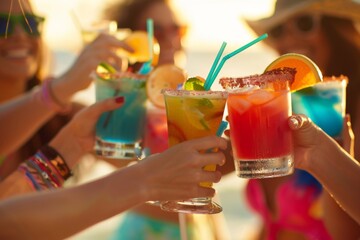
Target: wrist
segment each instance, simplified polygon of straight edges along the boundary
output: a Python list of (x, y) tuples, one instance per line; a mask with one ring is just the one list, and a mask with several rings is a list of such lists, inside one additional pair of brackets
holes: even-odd
[(149, 174), (149, 170), (147, 170), (146, 164), (142, 164), (144, 163), (140, 161), (135, 163), (136, 166), (133, 166), (133, 168), (136, 172), (136, 176), (139, 176), (138, 179), (139, 184), (136, 186), (139, 186), (138, 193), (139, 193), (139, 197), (141, 200), (141, 202), (145, 202), (151, 200), (155, 200), (154, 198), (155, 196), (154, 191), (151, 187), (151, 180), (150, 182), (148, 178)]
[(62, 157), (66, 162), (71, 170), (78, 161), (86, 152), (70, 135), (65, 134), (62, 129), (56, 136), (49, 144), (49, 146), (55, 149)]
[(42, 101), (48, 108), (61, 113), (66, 113), (70, 111), (71, 110), (71, 106), (70, 97), (68, 98), (59, 95), (58, 93), (62, 93), (64, 91), (60, 88), (55, 86), (56, 84), (56, 80), (51, 78), (48, 78), (43, 81), (41, 88), (41, 92), (40, 96)]
[(335, 140), (334, 140), (330, 137), (326, 135), (321, 135), (318, 140), (318, 143), (314, 149), (314, 151), (309, 154), (309, 158), (304, 165), (304, 169), (311, 173), (312, 175), (317, 176), (328, 167), (332, 166), (332, 162), (331, 164), (332, 159), (336, 159), (341, 149), (338, 145)]

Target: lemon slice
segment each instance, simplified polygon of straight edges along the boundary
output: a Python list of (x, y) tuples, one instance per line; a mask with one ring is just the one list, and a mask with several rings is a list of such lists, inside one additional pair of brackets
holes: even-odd
[(322, 81), (323, 77), (321, 72), (318, 66), (309, 58), (304, 55), (300, 54), (293, 53), (289, 53), (280, 56), (275, 60), (271, 63), (268, 66), (265, 70), (265, 72), (271, 70), (287, 67), (296, 69), (295, 79), (292, 83), (290, 87), (291, 91), (294, 92), (301, 89), (312, 86), (317, 83)]
[(162, 89), (177, 89), (178, 85), (184, 83), (187, 77), (187, 76), (184, 70), (172, 64), (166, 64), (158, 67), (153, 70), (150, 74), (146, 84), (146, 90), (148, 98), (154, 105), (161, 108), (165, 108), (165, 103), (164, 98), (162, 92), (161, 94)]

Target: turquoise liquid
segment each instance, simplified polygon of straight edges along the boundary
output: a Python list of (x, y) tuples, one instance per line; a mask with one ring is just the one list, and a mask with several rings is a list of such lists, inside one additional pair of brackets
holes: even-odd
[(338, 81), (334, 81), (328, 82), (319, 83), (314, 86), (292, 93), (292, 109), (295, 114), (305, 114), (316, 124), (329, 135), (334, 138), (340, 138), (343, 127), (343, 122), (345, 111), (345, 93), (346, 83)]
[(96, 102), (108, 98), (118, 96), (125, 96), (125, 103), (120, 108), (110, 112), (103, 113), (96, 125), (96, 136), (100, 138), (105, 142), (127, 144), (133, 144), (141, 141), (143, 135), (145, 123), (146, 109), (145, 107), (146, 97), (145, 81), (128, 78), (123, 78), (115, 80), (108, 80), (96, 79), (95, 83), (96, 85)]

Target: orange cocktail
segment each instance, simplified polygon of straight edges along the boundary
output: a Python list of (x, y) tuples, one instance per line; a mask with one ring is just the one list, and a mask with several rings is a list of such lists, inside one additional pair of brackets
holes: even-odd
[[(164, 90), (168, 125), (169, 146), (172, 146), (184, 141), (208, 136), (215, 135), (221, 123), (226, 102), (227, 96), (227, 92), (221, 91), (199, 91), (177, 90)], [(221, 211), (221, 207), (216, 204), (211, 202), (211, 198), (196, 198), (188, 200), (175, 202), (167, 202), (168, 205), (162, 204), (162, 208), (165, 210), (194, 213), (216, 213)], [(205, 166), (205, 170), (211, 171), (215, 171), (216, 167), (215, 165)], [(211, 187), (212, 183), (205, 182), (200, 184), (205, 187)]]
[(278, 74), (286, 74), (286, 72), (279, 72), (275, 74), (258, 75), (245, 78), (231, 79), (229, 78), (220, 80), (221, 84), (229, 90), (228, 102), (227, 103), (230, 127), (230, 134), (234, 157), (237, 175), (245, 178), (260, 178), (281, 176), (289, 174), (293, 172), (292, 140), (292, 133), (287, 123), (288, 118), (291, 114), (291, 97), (289, 89), (286, 83), (286, 77)]

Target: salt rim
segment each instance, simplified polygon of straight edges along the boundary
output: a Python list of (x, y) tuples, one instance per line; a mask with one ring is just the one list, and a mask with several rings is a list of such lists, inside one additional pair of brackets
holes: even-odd
[(323, 81), (319, 83), (327, 83), (337, 81), (346, 81), (348, 84), (348, 77), (346, 76), (341, 74), (340, 76), (323, 76)]
[(296, 69), (294, 68), (284, 67), (282, 68), (278, 68), (264, 72), (263, 74), (257, 74), (244, 77), (225, 77), (220, 79), (219, 82), (222, 87), (227, 90), (234, 89), (244, 88), (245, 87), (258, 86), (260, 87), (267, 83), (271, 82), (282, 81), (289, 81), (290, 86), (295, 79)]
[(191, 90), (177, 89), (179, 90), (173, 89), (162, 89), (161, 93), (165, 95), (177, 97), (190, 96), (196, 98), (227, 98), (228, 94), (228, 92), (224, 91), (199, 91)]

